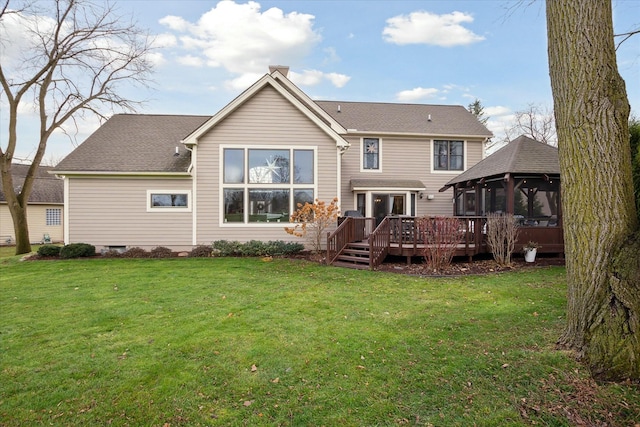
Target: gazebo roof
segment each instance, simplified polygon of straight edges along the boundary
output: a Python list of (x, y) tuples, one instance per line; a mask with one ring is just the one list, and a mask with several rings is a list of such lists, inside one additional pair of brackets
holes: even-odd
[(559, 175), (560, 171), (557, 148), (522, 135), (499, 150), (485, 158), (469, 169), (449, 181), (443, 188), (444, 189), (459, 183), (508, 174), (520, 174)]

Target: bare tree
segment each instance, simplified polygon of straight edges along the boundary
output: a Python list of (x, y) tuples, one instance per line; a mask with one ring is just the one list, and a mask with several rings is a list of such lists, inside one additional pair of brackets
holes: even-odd
[[(85, 114), (96, 114), (102, 118), (114, 110), (133, 111), (137, 103), (121, 95), (122, 83), (147, 84), (152, 67), (149, 57), (151, 47), (150, 40), (145, 33), (128, 20), (119, 15), (112, 5), (81, 0), (57, 0), (44, 3), (7, 1), (0, 14), (1, 53), (0, 74), (1, 102), (6, 103), (9, 113), (6, 146), (0, 146), (0, 171), (4, 191), (13, 221), (16, 238), (16, 254), (31, 252), (27, 220), (27, 203), (39, 165), (44, 156), (48, 140), (52, 133), (66, 123), (82, 119)], [(11, 172), (12, 161), (21, 138), (18, 132), (19, 110), (31, 107), (39, 114), (39, 141), (29, 170), (21, 189), (14, 188)], [(13, 28), (20, 28), (22, 32), (20, 39), (10, 40), (7, 36)], [(21, 49), (10, 49), (9, 43), (21, 43)]]
[(640, 376), (640, 236), (634, 200), (628, 123), (630, 108), (624, 82), (618, 72), (613, 32), (611, 0), (555, 0), (546, 2), (549, 64), (558, 138), (559, 156), (562, 180), (562, 198), (568, 291), (567, 324), (559, 344), (575, 351), (585, 360), (595, 377), (611, 380), (638, 380)]
[(512, 126), (505, 130), (505, 142), (509, 142), (521, 135), (523, 135), (543, 143), (551, 145), (557, 145), (557, 141), (555, 125), (555, 120), (553, 111), (548, 108), (534, 104), (529, 104), (526, 109), (515, 112)]

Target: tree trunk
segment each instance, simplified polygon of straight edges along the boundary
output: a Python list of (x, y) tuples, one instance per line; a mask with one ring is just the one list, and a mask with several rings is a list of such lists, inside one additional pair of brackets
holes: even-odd
[(17, 195), (14, 190), (13, 179), (11, 172), (11, 163), (3, 155), (0, 159), (0, 173), (2, 177), (2, 181), (3, 191), (13, 222), (16, 241), (16, 255), (24, 254), (31, 252), (31, 248), (29, 236), (29, 232), (27, 218), (27, 204), (21, 201), (21, 197)]
[(624, 82), (617, 71), (610, 0), (550, 0), (546, 2), (547, 14), (549, 64), (555, 111), (562, 183), (562, 198), (568, 290), (567, 325), (558, 343), (576, 351), (582, 356), (596, 378), (612, 380), (640, 379), (640, 257), (627, 259), (636, 248), (630, 239), (637, 227), (637, 218), (634, 205), (628, 128), (629, 106)]

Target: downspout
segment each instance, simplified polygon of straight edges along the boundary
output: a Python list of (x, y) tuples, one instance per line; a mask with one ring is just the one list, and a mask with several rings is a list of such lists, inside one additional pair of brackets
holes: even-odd
[(197, 150), (194, 149), (185, 144), (185, 148), (191, 153), (191, 159), (190, 164), (187, 171), (192, 177), (192, 198), (191, 202), (192, 210), (192, 246), (197, 246), (197, 179), (197, 167), (195, 167), (196, 162)]

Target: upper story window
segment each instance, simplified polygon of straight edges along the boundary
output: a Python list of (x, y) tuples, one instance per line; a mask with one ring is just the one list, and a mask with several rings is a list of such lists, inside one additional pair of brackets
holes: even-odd
[(147, 207), (147, 211), (163, 211), (186, 210), (191, 210), (190, 201), (190, 191), (178, 191), (156, 190), (147, 190), (147, 196), (148, 202)]
[(464, 146), (463, 141), (441, 140), (435, 140), (433, 150), (433, 169), (441, 171), (462, 171), (464, 167)]
[(380, 139), (376, 138), (363, 138), (362, 143), (362, 170), (380, 170), (380, 147), (381, 149)]

